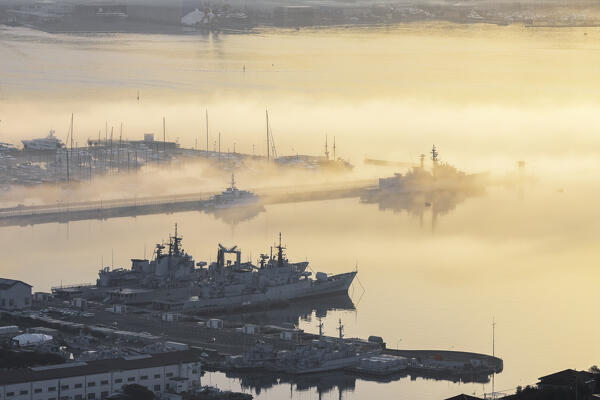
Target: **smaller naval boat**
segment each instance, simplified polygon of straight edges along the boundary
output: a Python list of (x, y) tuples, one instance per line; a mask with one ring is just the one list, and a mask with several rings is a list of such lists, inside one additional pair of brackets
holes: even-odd
[(297, 375), (318, 373), (348, 369), (357, 367), (364, 358), (372, 357), (380, 353), (382, 349), (375, 349), (371, 347), (365, 347), (355, 342), (348, 342), (343, 339), (343, 326), (340, 318), (338, 328), (339, 338), (323, 337), (323, 325), (319, 320), (319, 338), (314, 340), (307, 344), (297, 344), (293, 350), (285, 350), (275, 351), (273, 346), (259, 342), (256, 346), (244, 354), (237, 356), (229, 356), (225, 362), (226, 367), (236, 370), (252, 370), (263, 369), (271, 372)]
[(207, 203), (210, 208), (226, 208), (247, 205), (257, 203), (260, 198), (251, 191), (241, 190), (236, 187), (234, 174), (231, 175), (231, 186), (221, 193), (211, 197)]

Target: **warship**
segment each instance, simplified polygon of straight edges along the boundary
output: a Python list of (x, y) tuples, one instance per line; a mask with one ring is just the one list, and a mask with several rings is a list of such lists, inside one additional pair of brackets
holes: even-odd
[(380, 178), (378, 187), (372, 190), (368, 195), (387, 194), (396, 194), (439, 191), (446, 190), (462, 190), (475, 188), (481, 186), (482, 174), (468, 174), (447, 163), (440, 162), (439, 157), (439, 153), (434, 145), (431, 151), (432, 168), (430, 172), (424, 166), (425, 154), (420, 154), (420, 165), (409, 170), (406, 174), (396, 173), (394, 176), (386, 178)]
[(243, 355), (229, 356), (225, 362), (226, 368), (234, 370), (254, 370), (261, 369), (272, 372), (296, 375), (320, 373), (345, 369), (358, 366), (362, 359), (379, 354), (382, 350), (371, 347), (365, 347), (355, 342), (348, 342), (343, 340), (343, 326), (340, 318), (338, 327), (339, 337), (337, 341), (333, 338), (323, 336), (323, 324), (319, 320), (319, 337), (306, 344), (297, 344), (293, 350), (281, 350), (277, 351), (271, 346), (260, 342)]
[(226, 208), (247, 205), (257, 203), (260, 198), (252, 192), (244, 190), (240, 190), (236, 187), (234, 174), (231, 175), (231, 186), (221, 193), (211, 197), (207, 202), (208, 208)]
[(241, 261), (241, 252), (236, 245), (228, 249), (219, 243), (216, 261), (209, 264), (205, 262), (195, 262), (192, 256), (186, 253), (182, 247), (182, 237), (178, 236), (176, 224), (175, 234), (171, 236), (168, 244), (157, 244), (152, 260), (142, 259), (132, 259), (132, 269), (117, 268), (112, 270), (108, 267), (101, 269), (95, 287), (81, 288), (78, 295), (99, 297), (109, 303), (149, 305), (161, 310), (180, 311), (193, 313), (230, 311), (268, 305), (286, 304), (298, 299), (332, 295), (347, 292), (357, 273), (353, 271), (329, 276), (323, 272), (317, 272), (313, 280), (311, 271), (307, 271), (309, 262), (292, 262), (287, 259), (280, 234), (275, 256), (272, 247), (269, 255), (261, 254), (257, 264)]

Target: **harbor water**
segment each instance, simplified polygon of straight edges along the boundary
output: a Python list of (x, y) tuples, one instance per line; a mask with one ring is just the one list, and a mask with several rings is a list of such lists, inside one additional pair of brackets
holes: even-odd
[[(356, 198), (339, 200), (266, 206), (264, 211), (251, 219), (235, 224), (201, 212), (194, 212), (19, 227), (5, 227), (0, 231), (5, 249), (2, 274), (18, 277), (34, 285), (34, 290), (48, 290), (50, 286), (94, 281), (101, 264), (112, 266), (128, 266), (130, 258), (149, 256), (153, 244), (167, 238), (174, 222), (178, 222), (186, 250), (200, 260), (215, 260), (217, 242), (227, 246), (238, 244), (243, 250), (242, 259), (255, 258), (276, 240), (281, 230), (291, 260), (309, 260), (312, 270), (338, 273), (358, 268), (358, 279), (349, 292), (353, 305), (333, 303), (332, 310), (320, 311), (328, 334), (335, 335), (338, 318), (342, 319), (348, 337), (382, 336), (389, 347), (492, 352), (492, 317), (496, 320), (496, 354), (504, 359), (504, 371), (495, 378), (496, 389), (504, 390), (535, 382), (537, 377), (564, 367), (586, 368), (594, 364), (600, 350), (597, 340), (599, 329), (589, 314), (588, 304), (593, 303), (599, 272), (590, 261), (598, 251), (591, 237), (599, 233), (598, 225), (590, 224), (591, 201), (578, 201), (590, 188), (571, 187), (560, 194), (553, 185), (539, 184), (525, 189), (494, 188), (482, 197), (470, 198), (434, 218), (434, 210), (381, 210), (375, 204), (361, 204)], [(465, 384), (431, 380), (405, 378), (389, 384), (359, 381), (343, 398), (360, 398), (373, 391), (419, 399), (436, 398), (461, 392), (491, 392), (491, 384)], [(318, 332), (316, 313), (304, 308), (299, 312), (283, 309), (276, 311), (309, 332)], [(231, 383), (220, 374), (214, 374), (212, 379), (223, 387), (240, 384), (235, 378)], [(275, 399), (280, 390), (277, 386), (263, 392), (258, 398)], [(313, 389), (292, 395), (302, 399), (317, 390)], [(315, 307), (326, 308), (328, 299), (315, 301)], [(40, 244), (33, 252), (29, 246), (33, 242)], [(569, 348), (567, 352), (556, 352), (557, 347)]]

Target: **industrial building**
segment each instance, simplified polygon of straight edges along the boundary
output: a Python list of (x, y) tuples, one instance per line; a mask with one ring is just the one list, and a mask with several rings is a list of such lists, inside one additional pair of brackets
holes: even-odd
[(156, 393), (172, 393), (191, 392), (200, 387), (201, 379), (201, 366), (199, 355), (196, 351), (177, 351), (171, 352), (123, 358), (71, 363), (16, 370), (3, 371), (0, 375), (0, 399), (21, 400), (69, 400), (102, 399), (119, 392), (123, 386), (130, 384), (141, 385)]
[(28, 308), (31, 306), (32, 292), (32, 286), (22, 281), (9, 279), (0, 278), (0, 309), (9, 310), (18, 310)]

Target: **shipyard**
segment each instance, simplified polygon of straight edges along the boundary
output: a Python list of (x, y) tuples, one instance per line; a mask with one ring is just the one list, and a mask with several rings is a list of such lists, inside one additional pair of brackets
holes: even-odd
[(587, 0), (412, 1), (334, 0), (0, 0), (0, 400), (343, 400), (596, 400), (600, 395), (599, 325), (595, 316), (599, 270), (598, 148), (598, 80), (600, 21), (598, 3)]

